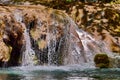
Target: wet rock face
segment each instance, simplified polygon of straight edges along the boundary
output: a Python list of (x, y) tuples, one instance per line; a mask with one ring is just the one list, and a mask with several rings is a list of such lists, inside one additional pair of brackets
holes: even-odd
[(2, 17), (4, 18), (3, 19), (5, 27), (4, 33), (3, 40), (5, 44), (12, 47), (12, 49), (11, 53), (9, 53), (10, 56), (8, 61), (7, 66), (14, 66), (19, 65), (19, 61), (18, 63), (19, 60), (20, 54), (21, 47), (22, 48), (24, 36), (23, 38), (23, 30), (24, 32), (22, 25), (15, 20), (14, 16), (10, 15), (8, 15), (10, 16), (6, 15)]
[[(23, 34), (23, 30), (24, 32), (22, 25), (16, 21), (15, 21), (14, 17), (6, 16), (4, 18), (5, 27), (4, 36), (7, 36), (3, 38), (4, 42), (9, 45), (14, 46), (17, 44), (18, 45), (22, 45), (24, 43), (20, 42), (22, 41)], [(19, 47), (21, 46), (17, 46)], [(10, 18), (10, 19), (9, 20), (9, 18)]]
[[(32, 14), (28, 14), (28, 13), (23, 16), (23, 21), (25, 24), (27, 28), (28, 30), (29, 28), (29, 32), (31, 39), (32, 47), (35, 52), (37, 57), (39, 60), (39, 64), (48, 64), (49, 62), (48, 57), (50, 56), (47, 56), (51, 53), (56, 54), (53, 57), (53, 60), (50, 61), (50, 64), (61, 64), (61, 63), (60, 59), (54, 59), (55, 58), (59, 58), (58, 56), (62, 54), (61, 50), (59, 48), (62, 46), (61, 43), (64, 44), (63, 40), (64, 40), (65, 29), (67, 24), (67, 20), (64, 13), (62, 15), (62, 12), (52, 10), (48, 9), (44, 9), (46, 10), (41, 11), (43, 10), (36, 10), (34, 13), (30, 12)], [(50, 57), (52, 57), (51, 55)], [(55, 56), (57, 57), (54, 57)]]
[(93, 35), (97, 40), (102, 40), (106, 42), (108, 45), (109, 43), (108, 47), (109, 47), (111, 51), (118, 53), (120, 53), (120, 26), (119, 28), (120, 22), (120, 9), (119, 5), (112, 5), (114, 6), (108, 5), (106, 4), (101, 6), (100, 4), (92, 5), (84, 5), (80, 4), (80, 5), (73, 6), (70, 10), (69, 14), (75, 21), (79, 26), (82, 29)]
[(12, 50), (12, 47), (8, 46), (1, 40), (0, 45), (1, 46), (0, 49), (0, 65), (1, 67), (5, 67), (6, 66), (5, 63), (8, 62), (10, 58), (10, 54)]
[[(12, 47), (10, 45), (6, 45), (3, 39), (4, 37), (8, 37), (6, 36), (4, 36), (4, 32), (5, 26), (4, 21), (0, 20), (0, 65), (1, 67), (5, 67), (7, 65), (5, 63), (9, 61), (10, 57), (10, 54), (12, 50)], [(2, 18), (2, 17), (1, 16), (1, 18)]]

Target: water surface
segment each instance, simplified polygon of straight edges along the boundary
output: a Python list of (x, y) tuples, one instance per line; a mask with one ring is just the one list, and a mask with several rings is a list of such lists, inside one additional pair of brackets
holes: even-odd
[(60, 67), (54, 66), (37, 66), (19, 67), (5, 68), (1, 68), (0, 71), (0, 80), (120, 80), (120, 74), (119, 76), (120, 70), (119, 68), (103, 69), (87, 68), (85, 69), (78, 65), (74, 65), (72, 66), (58, 66)]

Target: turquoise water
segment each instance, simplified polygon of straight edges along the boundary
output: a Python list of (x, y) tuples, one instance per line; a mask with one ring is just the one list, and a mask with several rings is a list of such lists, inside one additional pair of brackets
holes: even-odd
[(33, 66), (29, 67), (31, 66), (27, 67), (22, 67), (6, 68), (1, 68), (0, 71), (0, 80), (120, 80), (120, 70), (119, 68), (109, 69), (100, 69), (90, 68), (90, 69), (88, 68), (84, 69), (79, 66), (59, 66), (61, 67), (53, 66), (39, 66), (31, 67)]

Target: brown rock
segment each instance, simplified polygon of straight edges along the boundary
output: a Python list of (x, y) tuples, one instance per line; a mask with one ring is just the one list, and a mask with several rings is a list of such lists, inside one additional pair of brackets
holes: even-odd
[[(116, 5), (110, 6), (112, 5), (106, 4), (101, 6), (100, 4), (92, 5), (87, 5), (87, 4), (83, 6), (84, 8), (79, 7), (75, 6), (73, 7), (71, 12), (68, 13), (70, 13), (69, 15), (74, 19), (81, 29), (82, 29), (93, 35), (96, 39), (97, 40), (102, 40), (106, 42), (106, 45), (107, 43), (110, 50), (111, 48), (111, 51), (115, 52), (120, 53), (119, 51), (120, 49), (120, 41), (119, 39), (120, 31), (119, 27), (120, 23), (120, 6)], [(82, 12), (76, 12), (80, 10)], [(76, 16), (75, 16), (76, 14), (80, 14)], [(82, 5), (81, 3), (79, 6)], [(78, 17), (81, 16), (83, 17)]]

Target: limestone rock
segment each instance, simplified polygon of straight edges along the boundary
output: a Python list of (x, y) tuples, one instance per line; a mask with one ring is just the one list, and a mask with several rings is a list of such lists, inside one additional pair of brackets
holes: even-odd
[[(106, 4), (102, 5), (98, 4), (92, 5), (84, 5), (80, 4), (78, 7), (78, 5), (73, 7), (74, 8), (70, 8), (69, 13), (69, 14), (79, 26), (79, 28), (80, 28), (86, 31), (94, 36), (97, 40), (101, 40), (105, 41), (108, 46), (110, 50), (116, 53), (120, 53), (120, 43), (119, 39), (120, 35), (120, 31), (119, 27), (120, 23), (120, 8), (119, 4), (113, 5), (114, 6)], [(79, 15), (76, 15), (77, 14)]]

